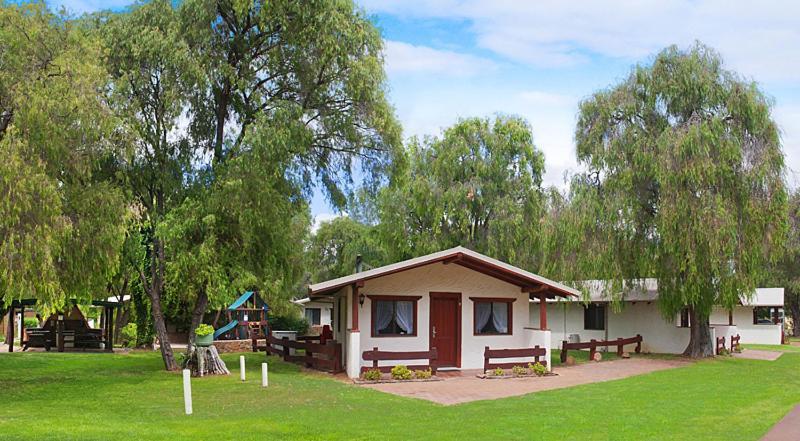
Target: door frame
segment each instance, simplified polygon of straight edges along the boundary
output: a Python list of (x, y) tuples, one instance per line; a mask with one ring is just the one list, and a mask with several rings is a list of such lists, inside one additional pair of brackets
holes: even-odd
[[(432, 318), (433, 301), (435, 298), (452, 299), (457, 300), (457, 311), (455, 323), (456, 329), (456, 359), (455, 368), (461, 368), (462, 330), (462, 293), (458, 292), (430, 292), (429, 319), (429, 351), (432, 347), (433, 336), (432, 327), (433, 329)], [(438, 360), (437, 361), (437, 367), (439, 367)]]

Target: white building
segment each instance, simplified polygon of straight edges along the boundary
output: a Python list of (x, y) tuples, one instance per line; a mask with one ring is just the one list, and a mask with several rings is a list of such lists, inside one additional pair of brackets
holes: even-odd
[[(688, 344), (690, 332), (688, 314), (679, 314), (672, 320), (664, 319), (658, 308), (657, 302), (658, 292), (656, 279), (645, 280), (643, 288), (631, 292), (615, 307), (604, 295), (600, 282), (591, 282), (589, 290), (589, 304), (574, 298), (548, 302), (549, 324), (552, 334), (552, 346), (557, 349), (564, 340), (572, 341), (607, 340), (632, 337), (638, 334), (643, 336), (643, 351), (657, 353), (682, 353)], [(751, 299), (745, 299), (730, 312), (721, 308), (716, 308), (710, 318), (713, 337), (725, 336), (728, 348), (731, 336), (739, 334), (741, 343), (764, 344), (780, 344), (783, 331), (784, 288), (759, 288)], [(536, 326), (540, 303), (531, 300), (530, 321)]]
[[(435, 347), (438, 353), (436, 364), (439, 368), (482, 369), (484, 361), (484, 348), (511, 349), (539, 347), (546, 349), (545, 361), (550, 359), (550, 331), (531, 326), (529, 301), (531, 297), (550, 299), (579, 296), (579, 291), (467, 249), (457, 247), (443, 251), (309, 286), (309, 302), (329, 301), (333, 303), (333, 333), (335, 341), (343, 343), (343, 358), (348, 375), (353, 378), (358, 376), (362, 366), (370, 366), (362, 357), (363, 352), (375, 348), (386, 351), (426, 351)], [(546, 307), (536, 322), (546, 321)]]

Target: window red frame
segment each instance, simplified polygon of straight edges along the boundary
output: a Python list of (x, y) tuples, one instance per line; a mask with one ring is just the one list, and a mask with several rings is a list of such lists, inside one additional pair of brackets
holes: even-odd
[[(473, 302), (473, 317), (472, 330), (474, 336), (508, 336), (513, 335), (513, 303), (518, 299), (514, 298), (484, 297), (469, 297)], [(479, 333), (476, 329), (475, 324), (477, 321), (477, 303), (506, 303), (508, 310), (508, 332), (504, 333)]]
[[(417, 337), (418, 321), (418, 302), (421, 296), (408, 296), (386, 295), (367, 295), (366, 297), (370, 299), (371, 308), (370, 327), (371, 337), (376, 338), (382, 338), (389, 337), (393, 338), (398, 337)], [(375, 327), (375, 321), (377, 301), (409, 301), (413, 302), (413, 332), (406, 334), (377, 334)]]

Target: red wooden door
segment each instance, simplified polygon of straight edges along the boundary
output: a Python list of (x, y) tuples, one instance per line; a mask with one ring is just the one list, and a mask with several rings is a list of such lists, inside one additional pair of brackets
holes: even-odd
[(430, 293), (431, 298), (430, 309), (430, 348), (437, 348), (437, 367), (460, 367), (461, 327), (461, 293)]

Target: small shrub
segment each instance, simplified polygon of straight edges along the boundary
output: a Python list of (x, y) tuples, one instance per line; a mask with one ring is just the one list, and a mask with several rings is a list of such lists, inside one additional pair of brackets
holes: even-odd
[(515, 376), (520, 376), (527, 375), (529, 370), (522, 366), (516, 365), (512, 367), (512, 374)]
[(391, 377), (396, 380), (408, 380), (412, 378), (412, 372), (404, 365), (397, 365), (391, 369)]
[(296, 331), (299, 335), (303, 335), (307, 333), (309, 326), (308, 321), (303, 317), (291, 315), (292, 316), (279, 316), (269, 317), (268, 322), (269, 328), (274, 331)]
[(503, 376), (505, 375), (505, 371), (501, 368), (497, 367), (499, 368), (496, 368), (490, 372), (492, 376)]
[(136, 345), (136, 342), (138, 331), (136, 323), (128, 323), (120, 330), (120, 334), (122, 338), (122, 342), (123, 346), (128, 347), (132, 347)]
[(414, 373), (414, 378), (417, 379), (430, 379), (432, 376), (432, 370), (429, 368), (425, 370), (415, 370)]
[(380, 370), (376, 369), (369, 369), (362, 374), (362, 379), (369, 381), (378, 381), (381, 379), (382, 375)]
[(37, 318), (33, 317), (25, 317), (23, 321), (25, 329), (26, 328), (38, 328), (39, 326), (39, 322)]
[(210, 335), (214, 333), (214, 330), (213, 326), (206, 324), (200, 324), (195, 330), (195, 334), (198, 336), (206, 336)]
[(529, 368), (535, 375), (539, 376), (543, 376), (548, 372), (546, 366), (540, 362), (535, 362), (537, 363), (529, 364)]
[(718, 355), (721, 356), (729, 356), (731, 355), (728, 349), (726, 348), (721, 348)]

